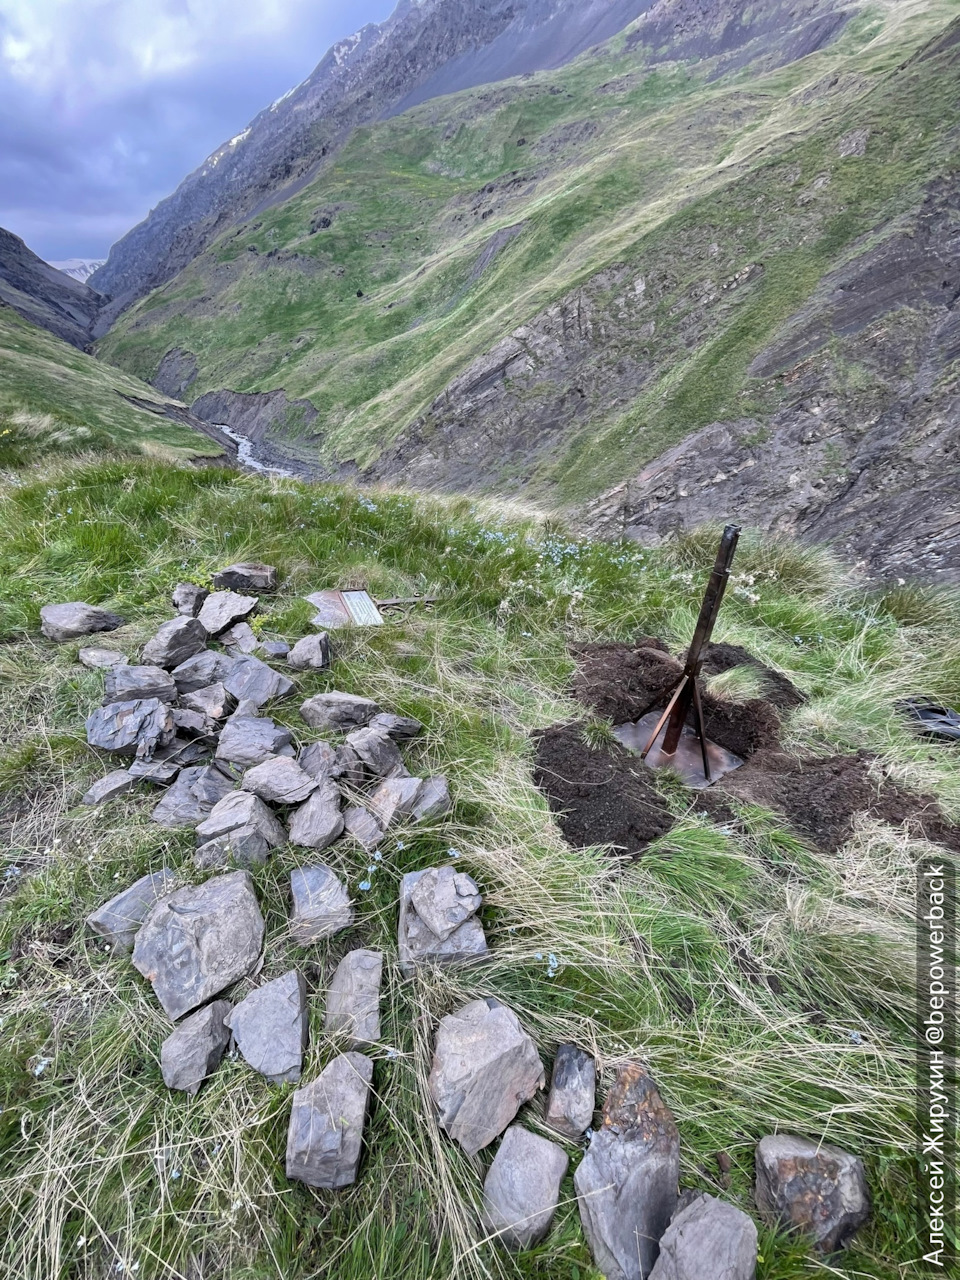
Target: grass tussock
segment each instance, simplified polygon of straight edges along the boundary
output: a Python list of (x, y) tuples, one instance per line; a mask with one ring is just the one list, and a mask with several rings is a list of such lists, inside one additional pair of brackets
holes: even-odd
[[(49, 1280), (119, 1276), (186, 1280), (511, 1278), (596, 1280), (567, 1178), (553, 1232), (537, 1249), (512, 1257), (484, 1239), (477, 1222), (478, 1193), (491, 1150), (469, 1161), (433, 1123), (426, 1086), (436, 1020), (472, 997), (495, 996), (512, 1006), (549, 1061), (559, 1041), (575, 1040), (596, 1054), (605, 1084), (620, 1061), (639, 1055), (651, 1064), (682, 1131), (682, 1179), (751, 1209), (752, 1147), (765, 1132), (786, 1129), (839, 1144), (864, 1157), (876, 1207), (852, 1250), (826, 1269), (798, 1241), (764, 1230), (760, 1280), (800, 1280), (816, 1273), (896, 1280), (913, 1275), (911, 874), (925, 847), (880, 824), (862, 822), (837, 856), (817, 853), (773, 814), (742, 805), (728, 828), (691, 814), (685, 793), (663, 784), (680, 823), (631, 867), (603, 850), (566, 847), (530, 777), (530, 730), (584, 716), (568, 699), (569, 641), (660, 634), (679, 650), (691, 631), (711, 542), (689, 538), (658, 550), (574, 542), (559, 529), (458, 500), (437, 501), (159, 465), (106, 461), (23, 476), (0, 493), (0, 1018), (0, 1274)], [(396, 828), (376, 862), (345, 840), (324, 854), (358, 902), (354, 930), (303, 949), (287, 933), (287, 877), (304, 852), (284, 848), (254, 878), (267, 922), (266, 979), (299, 965), (310, 989), (311, 1035), (304, 1076), (311, 1080), (336, 1050), (323, 1031), (324, 993), (340, 956), (357, 945), (382, 948), (387, 956), (373, 1104), (358, 1185), (334, 1196), (286, 1182), (282, 1165), (291, 1089), (270, 1087), (239, 1059), (228, 1059), (192, 1102), (163, 1088), (158, 1051), (170, 1028), (143, 980), (84, 933), (83, 916), (138, 875), (166, 864), (193, 882), (192, 839), (149, 822), (156, 793), (136, 792), (96, 812), (77, 807), (85, 787), (111, 766), (85, 745), (82, 719), (101, 699), (101, 676), (76, 665), (76, 645), (52, 646), (38, 636), (38, 611), (45, 601), (83, 599), (117, 608), (130, 622), (106, 641), (130, 654), (169, 613), (168, 593), (178, 580), (208, 581), (213, 569), (245, 557), (277, 564), (283, 588), (265, 601), (259, 631), (292, 639), (310, 630), (304, 591), (351, 582), (388, 597), (437, 593), (442, 602), (377, 630), (339, 633), (335, 671), (299, 677), (303, 695), (336, 686), (424, 720), (428, 731), (405, 752), (412, 772), (446, 772), (456, 808), (433, 828)], [(786, 673), (810, 698), (785, 724), (789, 744), (813, 751), (869, 749), (893, 775), (936, 793), (947, 808), (960, 812), (955, 752), (914, 738), (892, 705), (906, 693), (955, 694), (960, 647), (954, 602), (898, 619), (887, 600), (866, 597), (819, 552), (746, 539), (737, 569), (754, 580), (727, 595), (718, 635)], [(398, 883), (405, 871), (452, 861), (479, 881), (493, 961), (474, 970), (422, 972), (403, 982), (394, 964)], [(309, 739), (292, 699), (269, 710)], [(543, 1101), (525, 1108), (522, 1122), (543, 1129)], [(610, 726), (588, 722), (588, 741), (605, 744)], [(715, 1153), (731, 1155), (730, 1178), (722, 1177)], [(728, 677), (727, 697), (747, 692)]]

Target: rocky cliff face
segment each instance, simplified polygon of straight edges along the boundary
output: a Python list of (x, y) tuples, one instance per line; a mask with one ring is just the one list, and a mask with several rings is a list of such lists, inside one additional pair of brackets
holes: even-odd
[(10, 306), (23, 317), (81, 349), (87, 349), (90, 345), (93, 325), (104, 300), (95, 290), (50, 266), (30, 250), (20, 238), (0, 227), (0, 303)]
[(563, 64), (596, 42), (610, 36), (649, 9), (654, 0), (402, 0), (387, 23), (367, 26), (330, 50), (309, 78), (289, 94), (258, 115), (242, 133), (219, 148), (138, 226), (114, 246), (105, 265), (90, 278), (94, 286), (113, 300), (98, 329), (101, 335), (125, 307), (177, 273), (226, 227), (296, 193), (321, 170), (355, 127), (404, 109), (415, 102), (472, 85)]

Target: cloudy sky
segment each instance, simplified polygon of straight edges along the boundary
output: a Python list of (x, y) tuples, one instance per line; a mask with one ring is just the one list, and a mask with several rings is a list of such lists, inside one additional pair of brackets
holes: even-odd
[(392, 10), (396, 0), (0, 0), (0, 225), (24, 238), (46, 260), (105, 256), (109, 247), (221, 143), (238, 133), (255, 114), (308, 75), (332, 43), (371, 21), (382, 21)]

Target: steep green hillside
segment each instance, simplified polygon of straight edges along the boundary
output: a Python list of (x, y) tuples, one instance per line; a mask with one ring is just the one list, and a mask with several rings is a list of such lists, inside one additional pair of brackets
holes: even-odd
[(144, 453), (171, 458), (216, 457), (224, 452), (218, 444), (185, 425), (134, 406), (124, 396), (162, 403), (154, 389), (73, 347), (17, 316), (10, 308), (0, 309), (0, 468), (18, 467), (47, 455), (68, 456), (84, 453)]
[[(839, 848), (818, 848), (780, 813), (727, 795), (714, 821), (660, 774), (654, 795), (674, 825), (637, 860), (566, 844), (532, 778), (531, 730), (578, 721), (584, 752), (609, 746), (611, 727), (571, 698), (572, 644), (656, 634), (677, 648), (688, 635), (714, 541), (690, 538), (658, 551), (587, 542), (463, 499), (432, 500), (142, 462), (89, 464), (0, 484), (0, 1269), (6, 1277), (269, 1280), (596, 1280), (567, 1175), (553, 1232), (539, 1247), (513, 1256), (482, 1238), (475, 1213), (492, 1147), (471, 1161), (439, 1131), (427, 1104), (426, 1081), (437, 1020), (469, 999), (492, 996), (514, 1007), (548, 1064), (559, 1040), (574, 1039), (597, 1054), (604, 1088), (627, 1058), (648, 1060), (682, 1132), (681, 1184), (705, 1189), (752, 1214), (753, 1148), (773, 1129), (828, 1139), (865, 1159), (874, 1212), (849, 1251), (825, 1264), (803, 1242), (761, 1227), (758, 1280), (805, 1280), (812, 1275), (895, 1280), (916, 1277), (912, 908), (915, 863), (929, 849), (889, 811), (885, 820), (857, 810)], [(351, 581), (388, 596), (435, 592), (441, 603), (380, 629), (337, 633), (334, 669), (298, 676), (301, 697), (329, 687), (367, 695), (427, 726), (406, 756), (414, 770), (447, 773), (456, 805), (443, 820), (390, 830), (377, 863), (346, 838), (323, 853), (357, 900), (356, 927), (308, 947), (295, 946), (287, 927), (289, 874), (305, 851), (286, 845), (253, 874), (268, 926), (264, 979), (298, 966), (307, 979), (312, 1027), (304, 1078), (311, 1081), (338, 1049), (323, 1030), (324, 998), (333, 968), (351, 946), (384, 950), (383, 1042), (373, 1050), (375, 1090), (357, 1186), (330, 1194), (286, 1181), (282, 1161), (293, 1086), (272, 1086), (234, 1054), (192, 1099), (163, 1087), (158, 1056), (171, 1025), (127, 958), (110, 956), (84, 931), (83, 916), (146, 871), (169, 866), (184, 883), (198, 883), (191, 831), (166, 831), (149, 820), (158, 794), (147, 785), (98, 810), (78, 804), (87, 786), (115, 765), (85, 744), (83, 719), (102, 699), (102, 675), (77, 665), (75, 644), (53, 645), (39, 636), (38, 609), (47, 601), (84, 599), (119, 609), (130, 622), (105, 641), (132, 656), (170, 610), (169, 591), (181, 579), (204, 582), (229, 560), (262, 557), (280, 568), (280, 593), (263, 601), (261, 634), (293, 638), (310, 631), (304, 591)], [(955, 748), (917, 740), (893, 705), (904, 694), (955, 691), (960, 671), (956, 601), (912, 590), (867, 596), (819, 552), (745, 538), (717, 638), (742, 645), (797, 684), (809, 701), (783, 716), (783, 747), (870, 767), (866, 804), (884, 788), (934, 793), (951, 816), (960, 814)], [(452, 860), (481, 884), (492, 961), (466, 969), (431, 968), (403, 981), (396, 962), (397, 892), (402, 873)], [(294, 697), (270, 705), (269, 713), (309, 740)], [(735, 709), (751, 684), (728, 676), (711, 685)], [(540, 1100), (519, 1121), (546, 1133)], [(568, 1143), (573, 1169), (583, 1145)]]
[(102, 356), (148, 380), (163, 374), (165, 355), (194, 376), (184, 392), (284, 390), (315, 405), (319, 415), (297, 434), (278, 423), (274, 440), (291, 456), (327, 470), (447, 488), (524, 489), (547, 503), (583, 503), (708, 422), (774, 412), (779, 388), (760, 384), (747, 370), (779, 327), (811, 297), (820, 281), (868, 237), (922, 202), (925, 183), (954, 166), (960, 83), (956, 42), (947, 39), (926, 58), (910, 60), (960, 12), (957, 0), (880, 0), (861, 6), (835, 43), (807, 58), (770, 68), (768, 60), (722, 75), (720, 62), (670, 63), (625, 33), (561, 71), (455, 95), (358, 132), (329, 169), (299, 195), (227, 234), (169, 284), (128, 313), (100, 345)]

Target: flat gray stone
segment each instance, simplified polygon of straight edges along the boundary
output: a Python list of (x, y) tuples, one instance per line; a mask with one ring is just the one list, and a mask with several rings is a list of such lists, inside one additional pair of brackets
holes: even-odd
[[(401, 881), (398, 941), (398, 952), (401, 969), (405, 976), (411, 976), (418, 965), (438, 964), (461, 965), (484, 960), (489, 954), (484, 930), (476, 914), (470, 914), (442, 938), (423, 920), (413, 902), (420, 880), (427, 874), (424, 870), (405, 874)], [(445, 887), (453, 892), (458, 902), (481, 900), (476, 884), (462, 872), (462, 896), (457, 890), (454, 868), (428, 869), (449, 873)], [(424, 890), (423, 901), (430, 900), (428, 880), (428, 890)], [(425, 907), (429, 915), (438, 914)]]
[(273, 669), (253, 655), (243, 655), (236, 659), (234, 666), (223, 682), (224, 686), (238, 701), (247, 700), (254, 702), (258, 707), (275, 698), (284, 697), (294, 689), (293, 682)]
[(202, 1008), (182, 1021), (162, 1044), (160, 1057), (163, 1079), (168, 1088), (187, 1092), (191, 1097), (196, 1095), (205, 1079), (213, 1073), (220, 1062), (230, 1040), (230, 1032), (224, 1021), (232, 1008), (228, 1000), (217, 1000)]
[(827, 1254), (835, 1252), (870, 1216), (870, 1198), (863, 1165), (860, 1159), (836, 1147), (795, 1136), (784, 1134), (764, 1137), (757, 1146), (755, 1200), (762, 1219), (769, 1225), (795, 1229), (810, 1238), (818, 1251)]
[(89, 806), (103, 804), (129, 792), (135, 786), (136, 780), (128, 770), (116, 770), (95, 781), (81, 799), (81, 803)]
[(286, 1177), (320, 1189), (336, 1189), (351, 1185), (356, 1179), (361, 1152), (363, 1131), (373, 1074), (373, 1062), (355, 1051), (334, 1058), (317, 1079), (294, 1093), (286, 1152)]
[(405, 775), (406, 771), (402, 758), (395, 742), (384, 731), (368, 727), (351, 731), (346, 738), (346, 744), (354, 751), (368, 771), (376, 777), (386, 777), (392, 775)]
[(211, 765), (184, 769), (153, 811), (152, 820), (167, 828), (195, 827), (207, 817), (218, 802), (234, 788), (233, 783)]
[(568, 1157), (560, 1146), (517, 1125), (512, 1125), (506, 1131), (484, 1182), (482, 1219), (486, 1230), (511, 1249), (527, 1249), (540, 1242), (549, 1230), (559, 1202), (560, 1186), (569, 1165)]
[(213, 877), (200, 886), (190, 886), (176, 891), (159, 901), (143, 922), (134, 944), (133, 965), (148, 979), (167, 1014), (175, 1020), (199, 1006), (251, 972), (260, 958), (263, 943), (264, 923), (249, 873), (241, 870)]
[(278, 727), (272, 719), (265, 717), (236, 717), (229, 718), (223, 729), (217, 746), (216, 757), (246, 768), (251, 768), (278, 754), (281, 749), (290, 745), (292, 736), (289, 730)]
[(86, 924), (92, 933), (110, 944), (115, 953), (129, 953), (133, 948), (136, 935), (144, 919), (163, 895), (173, 890), (176, 878), (172, 871), (165, 869), (144, 876), (116, 895), (86, 918)]
[(181, 695), (188, 694), (220, 684), (232, 670), (237, 659), (229, 654), (205, 650), (174, 668), (171, 674)]
[(300, 768), (295, 760), (284, 756), (272, 756), (259, 764), (250, 768), (244, 773), (241, 785), (244, 790), (252, 792), (268, 802), (283, 805), (293, 805), (300, 804), (317, 789), (318, 783)]
[(91, 669), (97, 669), (108, 670), (115, 666), (128, 664), (128, 658), (117, 651), (94, 647), (88, 647), (78, 650), (78, 659), (81, 664)]
[(92, 713), (86, 720), (87, 741), (92, 746), (122, 754), (148, 758), (158, 749), (172, 742), (176, 733), (171, 708), (155, 698), (113, 703)]
[(482, 897), (476, 884), (470, 876), (447, 865), (424, 870), (410, 890), (410, 904), (422, 922), (442, 942), (479, 910), (482, 905)]
[(115, 665), (107, 670), (104, 682), (104, 705), (153, 698), (168, 704), (174, 702), (178, 696), (177, 687), (168, 673), (155, 665), (136, 666), (126, 665)]
[(261, 642), (260, 647), (265, 656), (276, 659), (286, 658), (290, 652), (290, 646), (285, 641), (279, 640), (265, 640)]
[(592, 1137), (588, 1151), (574, 1175), (581, 1220), (596, 1266), (610, 1280), (647, 1280), (658, 1257), (659, 1243), (677, 1207), (679, 1170), (679, 1136), (674, 1120), (650, 1076), (638, 1065), (623, 1067), (605, 1102), (603, 1124)]
[(337, 750), (329, 743), (321, 741), (302, 747), (297, 758), (301, 768), (319, 782), (339, 776), (337, 768)]
[(381, 712), (370, 721), (370, 727), (383, 731), (396, 742), (411, 740), (419, 735), (422, 731), (424, 726), (420, 721), (412, 717), (406, 717), (390, 713)]
[(259, 987), (234, 1007), (226, 1019), (244, 1059), (270, 1082), (275, 1084), (299, 1081), (302, 1070), (303, 1052), (307, 1045), (308, 1017), (305, 980), (300, 972), (292, 971)]
[(208, 637), (205, 629), (197, 618), (181, 616), (163, 624), (142, 649), (142, 662), (170, 669), (175, 668), (205, 649)]
[(424, 786), (424, 779), (409, 777), (392, 777), (384, 780), (368, 799), (367, 803), (370, 811), (385, 830), (398, 820), (411, 815)]
[(749, 1216), (733, 1205), (701, 1192), (676, 1213), (660, 1242), (660, 1254), (649, 1280), (755, 1280), (758, 1248), (757, 1230)]
[(412, 814), (414, 821), (419, 822), (431, 821), (446, 814), (452, 807), (447, 780), (442, 776), (434, 776), (424, 780), (421, 791), (413, 807)]
[(80, 602), (46, 605), (40, 611), (42, 634), (56, 643), (63, 643), (95, 633), (113, 631), (124, 625), (125, 621), (122, 617), (105, 609)]
[(212, 580), (215, 587), (219, 590), (227, 589), (238, 591), (275, 592), (278, 584), (277, 568), (258, 562), (240, 562), (229, 566), (215, 573)]
[(249, 826), (259, 831), (269, 848), (282, 847), (287, 841), (287, 835), (281, 822), (257, 795), (241, 790), (234, 790), (225, 795), (196, 828), (198, 845)]
[(327, 847), (341, 835), (344, 829), (344, 819), (341, 809), (341, 794), (335, 782), (327, 779), (316, 785), (316, 789), (304, 803), (289, 816), (290, 843), (305, 847), (319, 850)]
[(521, 1105), (531, 1099), (544, 1086), (545, 1076), (535, 1044), (511, 1009), (494, 1000), (480, 999), (441, 1019), (437, 1034), (429, 1087), (443, 1129), (471, 1156), (488, 1145), (513, 1121)]
[(198, 619), (210, 636), (217, 636), (236, 623), (246, 619), (256, 608), (259, 602), (256, 596), (246, 596), (228, 590), (212, 592), (205, 600), (198, 615)]
[(318, 694), (304, 702), (300, 708), (301, 714), (306, 723), (314, 728), (328, 730), (348, 730), (365, 725), (382, 710), (377, 703), (370, 699), (336, 691)]
[(302, 945), (330, 936), (348, 927), (353, 923), (355, 914), (346, 888), (333, 871), (322, 863), (296, 869), (291, 874), (292, 910), (290, 920), (290, 931), (294, 940)]
[(259, 640), (249, 624), (242, 622), (236, 624), (220, 635), (219, 640), (220, 644), (239, 654), (248, 654), (255, 653), (261, 646)]
[(264, 718), (259, 716), (259, 707), (255, 702), (249, 699), (243, 699), (235, 704), (234, 708), (227, 719)]
[(166, 786), (172, 783), (180, 773), (183, 767), (176, 759), (163, 758), (158, 754), (150, 760), (135, 760), (128, 771), (133, 781), (143, 781), (160, 786)]
[(325, 631), (321, 633), (304, 637), (297, 642), (287, 656), (288, 665), (296, 671), (321, 670), (330, 666), (330, 649), (329, 636)]
[(191, 583), (181, 583), (176, 586), (172, 594), (172, 602), (179, 614), (188, 617), (197, 617), (204, 602), (210, 594), (208, 590), (204, 588)]
[(217, 870), (236, 867), (250, 870), (266, 864), (271, 847), (259, 829), (251, 825), (238, 828), (207, 841), (198, 847), (193, 857), (194, 865), (201, 870)]
[(558, 1048), (554, 1063), (545, 1117), (548, 1126), (567, 1137), (576, 1140), (591, 1126), (596, 1105), (596, 1071), (593, 1057), (573, 1044), (562, 1044)]
[(328, 990), (325, 1014), (325, 1030), (329, 1036), (344, 1036), (349, 1049), (368, 1047), (380, 1041), (380, 992), (383, 956), (380, 951), (358, 949), (348, 953), (340, 962)]
[(346, 808), (343, 813), (344, 828), (347, 833), (359, 842), (365, 851), (370, 852), (376, 849), (384, 837), (384, 832), (374, 817), (364, 807), (352, 805)]

